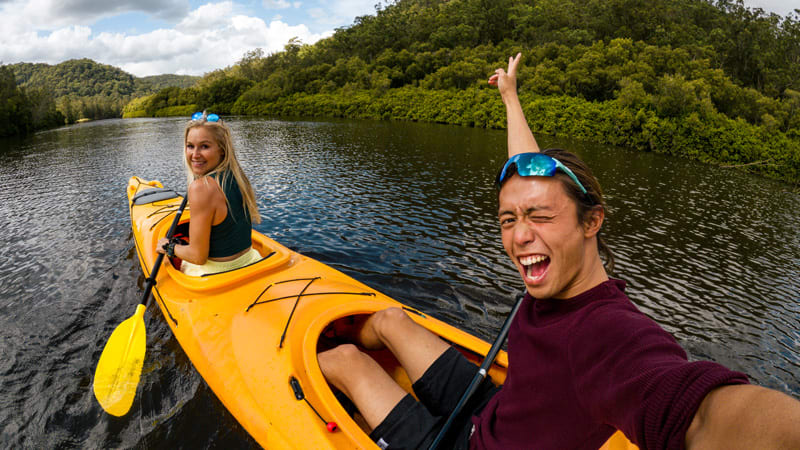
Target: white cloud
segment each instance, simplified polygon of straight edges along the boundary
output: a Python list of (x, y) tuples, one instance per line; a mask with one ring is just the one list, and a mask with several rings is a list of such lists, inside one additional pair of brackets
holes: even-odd
[[(332, 32), (312, 33), (306, 25), (290, 25), (280, 20), (273, 20), (268, 24), (261, 18), (238, 14), (236, 5), (229, 1), (204, 5), (190, 12), (172, 29), (160, 29), (137, 35), (117, 33), (93, 33), (89, 26), (61, 26), (45, 31), (29, 31), (34, 28), (19, 27), (13, 31), (0, 34), (0, 61), (7, 63), (22, 61), (29, 62), (43, 62), (54, 64), (73, 58), (90, 58), (101, 63), (113, 65), (138, 76), (168, 73), (198, 75), (234, 64), (247, 52), (260, 47), (268, 54), (281, 51), (290, 38), (299, 37), (303, 43), (311, 43), (328, 36)], [(14, 20), (6, 17), (4, 9), (0, 8), (4, 14), (0, 21), (0, 30), (6, 25), (13, 26)]]
[[(262, 19), (240, 15), (230, 15), (217, 18), (212, 28), (190, 28), (186, 30), (160, 30), (140, 36), (124, 37), (115, 47), (124, 50), (116, 55), (120, 61), (115, 64), (127, 71), (141, 76), (164, 73), (189, 74), (198, 75), (212, 70), (229, 66), (235, 63), (248, 51), (261, 47), (267, 54), (282, 50), (290, 38), (297, 36), (304, 42), (315, 42), (326, 35), (312, 34), (305, 25), (292, 26), (280, 21), (272, 21), (268, 26)], [(111, 39), (101, 36), (97, 38), (110, 44)]]
[(3, 9), (4, 15), (8, 14), (23, 19), (26, 25), (43, 29), (74, 25), (89, 25), (102, 18), (128, 12), (141, 12), (163, 20), (178, 20), (189, 11), (189, 0), (125, 0), (119, 1), (97, 0), (11, 0)]
[(263, 0), (262, 4), (265, 9), (286, 9), (292, 7), (299, 8), (299, 3), (292, 4), (286, 0)]
[(234, 10), (233, 3), (229, 1), (214, 4), (210, 3), (202, 6), (188, 14), (175, 28), (187, 33), (204, 33), (224, 26), (229, 17)]

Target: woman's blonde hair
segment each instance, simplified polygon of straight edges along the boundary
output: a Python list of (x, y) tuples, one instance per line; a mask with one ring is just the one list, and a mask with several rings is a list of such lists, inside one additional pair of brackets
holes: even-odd
[(199, 120), (192, 120), (186, 125), (184, 136), (184, 163), (187, 174), (187, 180), (189, 184), (199, 177), (193, 173), (185, 152), (185, 148), (190, 130), (199, 127), (203, 127), (211, 133), (222, 153), (220, 163), (204, 176), (214, 175), (218, 173), (220, 177), (218, 181), (221, 187), (225, 185), (226, 179), (230, 174), (234, 177), (244, 200), (244, 206), (253, 223), (260, 223), (261, 219), (258, 209), (254, 191), (247, 177), (241, 167), (237, 159), (232, 141), (230, 129), (220, 120), (215, 122), (208, 122), (205, 115)]

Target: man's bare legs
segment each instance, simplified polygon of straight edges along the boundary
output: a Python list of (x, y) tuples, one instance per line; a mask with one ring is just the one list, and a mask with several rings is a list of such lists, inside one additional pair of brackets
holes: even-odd
[[(378, 426), (407, 393), (383, 369), (376, 361), (352, 344), (344, 344), (318, 354), (318, 360), (322, 371), (328, 381), (350, 398), (371, 428)], [(448, 349), (449, 345), (437, 336), (416, 323), (400, 308), (391, 308), (374, 313), (367, 319), (358, 334), (357, 341), (366, 348), (373, 350), (388, 348), (394, 355), (406, 371), (412, 383), (417, 382), (434, 361)]]

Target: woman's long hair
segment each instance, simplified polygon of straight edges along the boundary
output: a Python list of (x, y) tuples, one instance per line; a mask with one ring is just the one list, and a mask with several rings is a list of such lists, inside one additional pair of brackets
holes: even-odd
[(220, 187), (224, 187), (229, 174), (233, 176), (243, 197), (245, 210), (253, 223), (260, 223), (261, 219), (258, 209), (254, 191), (249, 180), (242, 169), (237, 159), (232, 140), (230, 130), (222, 121), (214, 122), (209, 122), (204, 119), (198, 120), (192, 120), (186, 125), (184, 136), (184, 163), (187, 174), (187, 181), (190, 185), (196, 178), (200, 178), (193, 173), (185, 152), (185, 147), (190, 130), (197, 127), (205, 127), (207, 131), (211, 132), (222, 153), (220, 163), (204, 176), (219, 174), (219, 181)]

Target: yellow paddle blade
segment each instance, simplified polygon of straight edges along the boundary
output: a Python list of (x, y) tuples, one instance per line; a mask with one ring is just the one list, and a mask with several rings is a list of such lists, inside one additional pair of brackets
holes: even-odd
[(122, 416), (128, 412), (133, 402), (139, 381), (144, 359), (146, 344), (146, 333), (143, 317), (145, 305), (139, 304), (134, 315), (122, 322), (114, 331), (108, 341), (99, 359), (96, 369), (93, 386), (95, 396), (104, 410), (113, 416)]

